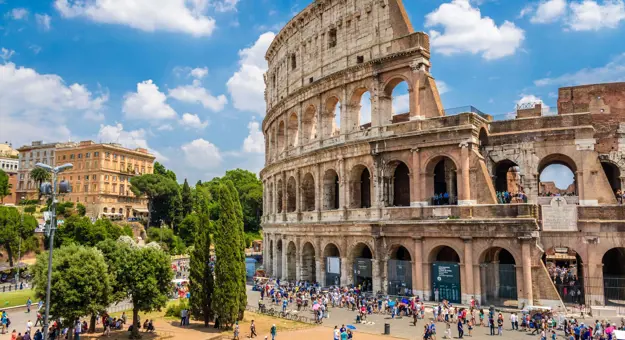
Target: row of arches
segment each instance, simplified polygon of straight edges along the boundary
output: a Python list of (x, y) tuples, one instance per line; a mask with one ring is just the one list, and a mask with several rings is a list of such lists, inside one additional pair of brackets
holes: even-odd
[[(335, 137), (341, 134), (341, 128), (346, 132), (350, 132), (369, 127), (372, 122), (372, 103), (370, 90), (365, 86), (354, 89), (347, 101), (347, 105), (342, 105), (340, 95), (331, 95), (318, 107), (313, 104), (306, 106), (300, 116), (297, 111), (290, 111), (270, 127), (266, 136), (269, 143), (269, 154), (275, 155), (291, 148), (306, 144), (320, 138), (325, 139)], [(399, 122), (408, 120), (410, 97), (409, 85), (403, 77), (397, 77), (390, 80), (384, 88), (383, 95), (379, 96), (381, 110), (390, 113), (389, 118), (390, 122)], [(340, 118), (345, 117), (346, 121), (342, 123)]]

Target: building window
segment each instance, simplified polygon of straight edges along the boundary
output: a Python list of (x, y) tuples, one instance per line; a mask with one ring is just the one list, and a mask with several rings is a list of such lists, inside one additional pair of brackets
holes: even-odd
[(105, 155), (106, 158), (110, 158), (110, 152), (106, 152)]
[(89, 187), (88, 184), (85, 184), (84, 187), (84, 192), (88, 192), (89, 191)]
[(90, 158), (90, 154), (88, 151), (85, 155), (85, 158)]
[(113, 154), (113, 159), (116, 160), (117, 158), (117, 154)]
[(123, 155), (121, 155), (121, 159), (122, 161), (125, 160), (125, 156)]
[(109, 181), (107, 180), (109, 180), (109, 175), (105, 175), (105, 180)]
[(77, 177), (78, 182), (79, 181), (81, 180), (81, 176), (79, 174)]
[(44, 151), (43, 154), (45, 157), (47, 155), (47, 151)]
[(294, 70), (296, 69), (297, 65), (296, 55), (294, 52), (291, 56), (291, 69)]
[(70, 159), (74, 159), (75, 157), (74, 153), (73, 155), (72, 153), (70, 156)]
[(328, 44), (329, 48), (332, 48), (336, 46), (337, 44), (337, 30), (335, 29), (331, 29), (328, 34)]
[(81, 159), (82, 158), (82, 154), (78, 154), (78, 159)]

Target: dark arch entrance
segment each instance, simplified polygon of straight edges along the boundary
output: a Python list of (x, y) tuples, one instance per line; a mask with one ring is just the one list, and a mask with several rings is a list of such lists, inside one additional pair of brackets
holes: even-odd
[(442, 157), (436, 164), (433, 169), (433, 190), (432, 205), (442, 205), (457, 204), (457, 177), (455, 165), (452, 160), (446, 157)]
[(388, 294), (393, 295), (411, 295), (412, 287), (412, 265), (410, 253), (404, 246), (397, 246), (392, 249), (388, 263)]
[(352, 208), (367, 208), (371, 207), (371, 178), (369, 170), (363, 165), (358, 165), (351, 171), (350, 182), (351, 199), (350, 206)]
[(360, 287), (363, 292), (370, 292), (373, 290), (372, 283), (373, 278), (372, 265), (373, 254), (369, 247), (363, 243), (358, 243), (353, 250), (353, 283), (356, 287)]
[(315, 185), (313, 176), (309, 173), (303, 176), (301, 188), (302, 192), (301, 210), (304, 211), (315, 211)]
[(552, 247), (543, 254), (542, 259), (555, 286), (562, 300), (566, 304), (575, 304), (584, 303), (585, 299), (583, 265), (582, 260), (575, 250), (565, 247)]
[(302, 281), (306, 281), (310, 283), (316, 282), (316, 265), (315, 250), (313, 246), (310, 242), (304, 244), (302, 251), (302, 259), (301, 278)]
[(330, 169), (325, 172), (324, 176), (323, 185), (323, 210), (334, 210), (339, 208), (339, 177), (337, 173), (332, 169)]
[(274, 273), (273, 261), (274, 259), (274, 241), (272, 240), (270, 240), (269, 245), (269, 261), (267, 267), (270, 268), (271, 274), (272, 275), (277, 277), (276, 274), (278, 273)]
[(605, 300), (605, 305), (625, 305), (625, 248), (622, 247), (618, 248), (613, 248), (606, 252), (602, 258), (603, 270), (604, 298)]
[(409, 170), (405, 163), (399, 162), (394, 171), (393, 178), (393, 196), (393, 206), (410, 206), (410, 179)]
[(295, 242), (289, 242), (287, 249), (287, 273), (286, 271), (287, 280), (296, 280), (297, 265), (296, 264), (296, 247), (294, 243)]
[(296, 210), (297, 199), (296, 194), (296, 182), (294, 177), (290, 177), (287, 182), (287, 191), (286, 198), (287, 204), (286, 211), (289, 212), (295, 212)]
[(330, 243), (325, 246), (323, 251), (323, 255), (325, 268), (325, 286), (339, 286), (341, 282), (341, 264), (340, 253), (338, 247), (334, 244)]
[(277, 196), (277, 213), (283, 213), (283, 183), (281, 179), (277, 182), (276, 190)]
[(460, 258), (457, 252), (452, 248), (448, 246), (440, 246), (433, 250), (430, 255), (430, 260), (432, 264), (431, 281), (432, 291), (431, 296), (434, 301), (438, 301), (447, 300), (453, 303), (460, 303), (462, 298), (461, 291), (461, 280), (459, 263)]
[(520, 184), (518, 176), (518, 165), (514, 162), (506, 159), (499, 162), (495, 165), (493, 173), (495, 188), (496, 192), (505, 192), (516, 193), (520, 191)]
[(516, 270), (516, 263), (511, 253), (505, 249), (497, 247), (493, 247), (485, 251), (480, 261), (480, 277), (482, 297), (481, 305), (489, 305), (491, 304), (503, 306), (518, 306)]
[(607, 162), (601, 162), (602, 167), (605, 174), (607, 178), (613, 193), (616, 193), (616, 191), (621, 189), (620, 172), (619, 168), (615, 165), (611, 163)]
[(278, 278), (282, 278), (283, 270), (282, 265), (283, 265), (282, 261), (283, 255), (282, 257), (283, 251), (283, 244), (282, 240), (278, 240), (277, 243), (277, 255), (276, 253), (277, 259), (277, 265), (276, 274)]

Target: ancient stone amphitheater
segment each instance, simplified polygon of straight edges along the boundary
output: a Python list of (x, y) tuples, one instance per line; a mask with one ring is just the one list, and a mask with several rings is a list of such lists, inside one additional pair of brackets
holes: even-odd
[[(366, 291), (401, 295), (413, 293), (427, 300), (444, 299), (465, 303), (474, 297), (483, 304), (544, 305), (561, 306), (568, 303), (617, 306), (625, 300), (625, 210), (613, 193), (624, 185), (625, 158), (625, 82), (560, 88), (556, 115), (543, 115), (540, 104), (519, 107), (515, 115), (500, 121), (471, 107), (461, 110), (444, 110), (431, 69), (429, 36), (413, 30), (400, 0), (316, 0), (287, 23), (265, 53), (269, 66), (265, 75), (267, 111), (263, 123), (267, 164), (260, 174), (264, 185), (264, 263), (269, 275), (283, 279), (315, 281), (323, 285), (355, 285)], [(550, 196), (554, 183), (540, 183), (541, 171), (556, 163), (571, 170), (575, 182), (558, 196)], [(393, 90), (400, 82), (408, 85), (409, 112), (395, 114), (392, 106)], [(370, 120), (362, 116), (361, 99), (366, 92), (370, 97)], [(509, 192), (512, 196), (503, 203), (499, 192)]]

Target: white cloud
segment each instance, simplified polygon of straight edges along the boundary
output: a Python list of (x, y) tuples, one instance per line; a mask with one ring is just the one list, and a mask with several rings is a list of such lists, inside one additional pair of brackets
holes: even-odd
[(249, 122), (248, 127), (249, 133), (243, 143), (243, 151), (247, 153), (264, 153), (265, 149), (264, 135), (260, 130), (260, 124), (257, 120), (253, 120)]
[(187, 164), (190, 167), (198, 169), (206, 169), (215, 168), (220, 166), (223, 158), (218, 148), (210, 142), (201, 138), (180, 146)]
[(176, 118), (177, 115), (173, 108), (166, 103), (167, 96), (158, 90), (160, 89), (150, 79), (137, 84), (137, 92), (127, 93), (125, 97), (122, 110), (127, 118), (131, 119), (160, 120)]
[(585, 0), (582, 2), (574, 2), (570, 4), (571, 14), (567, 21), (568, 27), (575, 31), (599, 30), (603, 28), (616, 28), (621, 21), (625, 21), (625, 2), (622, 0), (604, 0), (602, 5), (592, 0)]
[(436, 83), (439, 94), (441, 95), (450, 91), (450, 88), (444, 81), (438, 80)]
[(564, 74), (556, 77), (539, 79), (534, 82), (536, 86), (570, 86), (584, 84), (592, 84), (610, 82), (620, 82), (625, 81), (625, 53), (622, 53), (611, 60), (610, 62), (603, 66), (595, 68), (585, 68), (573, 73)]
[(215, 10), (218, 12), (223, 12), (236, 11), (236, 7), (239, 1), (240, 0), (223, 0), (219, 1), (216, 1), (214, 4)]
[(78, 0), (55, 0), (55, 6), (62, 16), (69, 18), (83, 17), (95, 22), (125, 25), (137, 29), (149, 32), (153, 32), (159, 30), (185, 33), (194, 36), (210, 36), (215, 28), (215, 20), (205, 14), (208, 4), (206, 0)]
[(35, 17), (38, 25), (45, 31), (49, 31), (51, 27), (51, 18), (49, 15), (45, 14), (36, 14)]
[(41, 46), (39, 46), (34, 44), (29, 46), (29, 49), (32, 50), (35, 55), (39, 53), (40, 53), (41, 49), (42, 50)]
[(247, 111), (259, 114), (264, 116), (266, 109), (264, 97), (265, 84), (264, 81), (264, 73), (267, 69), (267, 63), (265, 59), (265, 53), (275, 36), (273, 32), (268, 32), (261, 35), (253, 46), (239, 51), (239, 68), (226, 83), (235, 108), (242, 111)]
[(172, 131), (173, 129), (173, 127), (169, 124), (164, 124), (158, 127), (157, 126), (157, 131)]
[(562, 17), (566, 13), (567, 5), (566, 0), (543, 0), (538, 6), (533, 16), (531, 17), (530, 22), (535, 23), (550, 23), (556, 21)]
[(4, 62), (8, 62), (10, 59), (15, 53), (15, 51), (14, 50), (10, 50), (5, 48), (1, 48), (0, 51), (0, 60), (1, 58)]
[(409, 94), (404, 94), (397, 96), (393, 97), (392, 106), (392, 113), (395, 114), (399, 114), (409, 112)]
[(191, 70), (189, 74), (193, 77), (197, 79), (201, 79), (208, 75), (208, 69), (207, 67), (199, 68), (199, 67)]
[(468, 0), (453, 0), (452, 2), (443, 4), (434, 11), (426, 15), (425, 27), (432, 27), (442, 26), (443, 33), (433, 29), (429, 32), (432, 47), (438, 52), (447, 55), (468, 52), (474, 54), (481, 54), (483, 58), (488, 60), (500, 58), (514, 54), (521, 44), (525, 37), (524, 31), (511, 22), (506, 21), (498, 27), (491, 17), (482, 17), (479, 9), (472, 7)]
[(205, 88), (201, 86), (201, 82), (198, 79), (194, 80), (192, 85), (186, 85), (177, 87), (169, 90), (168, 96), (184, 102), (191, 103), (201, 103), (203, 107), (209, 109), (214, 112), (220, 112), (228, 102), (225, 95), (214, 96)]
[(28, 10), (24, 8), (13, 8), (11, 12), (11, 16), (14, 20), (18, 20), (27, 19), (29, 14)]
[(533, 4), (529, 4), (522, 8), (522, 9), (518, 15), (517, 18), (520, 19), (533, 12), (535, 7)]
[(67, 140), (70, 136), (70, 132), (66, 125), (69, 120), (78, 119), (82, 116), (88, 118), (101, 115), (101, 111), (108, 99), (108, 94), (102, 93), (95, 95), (89, 91), (86, 86), (75, 83), (68, 86), (60, 76), (53, 74), (40, 74), (34, 69), (16, 66), (14, 63), (8, 62), (0, 65), (0, 135), (3, 139), (12, 141), (16, 145), (28, 143), (33, 140)]
[(544, 115), (549, 115), (551, 114), (551, 110), (549, 106), (540, 98), (532, 94), (522, 94), (520, 99), (516, 101), (516, 105), (515, 109), (519, 107), (520, 106), (532, 107), (537, 104), (541, 104), (541, 114)]
[(138, 148), (144, 148), (149, 150), (149, 152), (155, 155), (158, 161), (165, 161), (169, 159), (157, 151), (149, 147), (146, 138), (146, 132), (144, 129), (140, 129), (128, 131), (124, 129), (122, 123), (117, 123), (114, 125), (101, 125), (97, 137), (97, 139), (102, 142), (109, 143), (118, 143), (127, 148), (133, 149)]
[(197, 114), (184, 113), (180, 121), (181, 125), (187, 128), (200, 130), (206, 128), (208, 125), (208, 121), (204, 121), (203, 123)]

